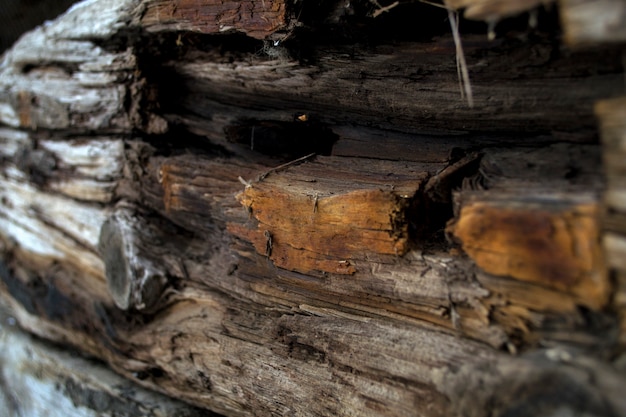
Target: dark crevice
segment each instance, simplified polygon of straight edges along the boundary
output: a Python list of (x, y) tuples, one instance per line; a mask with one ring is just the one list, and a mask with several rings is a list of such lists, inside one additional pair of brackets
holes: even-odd
[(331, 155), (333, 143), (339, 138), (329, 128), (318, 122), (311, 120), (310, 116), (304, 113), (293, 114), (293, 120), (288, 122), (272, 120), (242, 120), (235, 124), (225, 127), (225, 133), (228, 141), (239, 145), (246, 149), (266, 155), (277, 156), (287, 160), (294, 159), (313, 153), (320, 155)]
[(0, 53), (11, 46), (20, 36), (23, 33), (43, 23), (47, 20), (52, 20), (57, 16), (67, 10), (77, 0), (23, 0), (19, 1), (2, 1), (2, 5), (0, 8)]
[(197, 155), (204, 156), (227, 157), (232, 155), (230, 151), (219, 145), (212, 143), (205, 137), (194, 134), (186, 130), (184, 126), (176, 124), (170, 124), (167, 133), (162, 135), (144, 135), (143, 140), (151, 145), (155, 149), (153, 155), (156, 156), (174, 156), (187, 154), (191, 153)]

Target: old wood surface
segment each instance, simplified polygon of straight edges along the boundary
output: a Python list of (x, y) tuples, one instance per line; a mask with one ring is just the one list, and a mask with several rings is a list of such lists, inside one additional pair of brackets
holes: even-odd
[[(536, 31), (500, 22), (497, 41), (487, 42), (486, 27), (463, 34), (474, 91), (473, 109), (459, 95), (454, 45), (447, 24), (426, 26), (423, 33), (386, 32), (406, 22), (399, 11), (431, 11), (428, 20), (448, 15), (428, 5), (400, 5), (374, 19), (366, 16), (376, 8), (366, 1), (347, 9), (338, 2), (312, 11), (298, 3), (266, 2), (206, 3), (206, 11), (189, 3), (91, 0), (77, 4), (65, 16), (23, 37), (2, 59), (0, 67), (0, 247), (2, 251), (0, 299), (25, 329), (103, 360), (117, 372), (146, 387), (226, 415), (331, 415), (422, 416), (553, 415), (554, 411), (612, 416), (625, 413), (619, 359), (624, 345), (621, 189), (617, 180), (620, 146), (618, 98), (599, 105), (604, 149), (598, 143), (593, 103), (619, 95), (623, 79), (620, 49), (571, 51), (557, 42), (555, 16), (543, 11)], [(603, 177), (602, 157), (610, 175)]]
[(28, 335), (18, 329), (14, 318), (3, 312), (1, 316), (0, 339), (0, 362), (1, 366), (0, 407), (4, 416), (37, 417), (41, 416), (60, 417), (100, 417), (104, 416), (153, 417), (178, 417), (211, 416), (209, 412), (138, 387), (133, 383), (117, 375), (101, 363), (81, 357), (75, 352), (70, 352)]
[(626, 129), (626, 96), (617, 99), (602, 101), (597, 104), (596, 110), (599, 120), (604, 153), (603, 158), (607, 184), (604, 198), (605, 204), (604, 235), (603, 242), (608, 266), (614, 271), (616, 283), (614, 303), (619, 313), (621, 324), (620, 340), (622, 345), (626, 344), (626, 282), (625, 278), (626, 264), (626, 212), (625, 196), (626, 186), (624, 179), (624, 140)]

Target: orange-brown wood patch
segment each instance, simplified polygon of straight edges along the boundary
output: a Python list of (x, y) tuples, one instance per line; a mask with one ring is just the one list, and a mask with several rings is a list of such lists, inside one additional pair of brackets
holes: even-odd
[(535, 283), (547, 287), (566, 291), (577, 296), (578, 302), (593, 307), (599, 307), (606, 303), (609, 287), (600, 242), (599, 217), (601, 206), (597, 203), (567, 204), (549, 210), (544, 207), (521, 203), (517, 205), (495, 201), (472, 201), (463, 206), (457, 219), (448, 229), (461, 242), (463, 250), (485, 271), (494, 275), (511, 277), (518, 280)]
[(329, 165), (325, 177), (310, 175), (324, 172), (322, 164), (313, 163), (293, 168), (290, 172), (273, 174), (259, 182), (254, 183), (236, 197), (245, 206), (256, 221), (256, 226), (229, 224), (229, 230), (235, 235), (252, 243), (259, 254), (265, 255), (281, 268), (305, 273), (316, 271), (344, 274), (356, 273), (355, 261), (368, 259), (368, 256), (383, 255), (403, 255), (409, 248), (409, 223), (406, 217), (415, 195), (429, 175), (425, 172), (400, 173), (403, 178), (394, 183), (393, 178), (387, 184), (358, 177), (356, 170), (343, 183), (352, 185), (353, 189), (338, 189), (332, 184), (339, 183), (337, 176), (342, 176)]

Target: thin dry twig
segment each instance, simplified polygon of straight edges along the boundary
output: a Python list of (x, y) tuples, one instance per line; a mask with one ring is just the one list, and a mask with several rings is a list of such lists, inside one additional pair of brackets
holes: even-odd
[[(444, 0), (442, 4), (429, 0), (417, 0), (423, 3), (436, 7), (443, 8), (447, 10), (456, 50), (457, 73), (461, 97), (466, 99), (469, 107), (472, 108), (474, 107), (473, 93), (471, 83), (460, 36), (459, 29), (459, 21), (458, 12), (449, 7)], [(385, 12), (387, 12), (401, 3), (397, 1), (387, 6), (383, 6), (376, 0), (370, 0), (378, 9), (373, 14), (374, 18)]]
[(271, 169), (267, 171), (259, 176), (258, 181), (261, 181), (266, 178), (269, 174), (281, 171), (289, 167), (309, 159), (316, 155), (316, 153), (312, 153), (296, 159)]
[(395, 1), (395, 2), (387, 6), (383, 6), (376, 0), (371, 0), (369, 1), (378, 7), (378, 9), (373, 12), (372, 16), (375, 18), (382, 14), (383, 13), (387, 12), (392, 9), (399, 5), (400, 3), (399, 1)]
[(474, 105), (472, 88), (466, 61), (461, 42), (459, 30), (458, 13), (448, 8), (448, 15), (455, 44), (456, 50), (457, 72), (458, 70), (461, 96), (466, 98), (470, 108), (473, 108)]

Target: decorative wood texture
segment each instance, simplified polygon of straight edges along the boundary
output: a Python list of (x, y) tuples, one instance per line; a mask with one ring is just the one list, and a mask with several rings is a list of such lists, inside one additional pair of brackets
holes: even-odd
[[(565, 53), (554, 43), (555, 29), (524, 38), (486, 42), (483, 35), (464, 34), (475, 92), (475, 107), (471, 109), (459, 98), (452, 36), (392, 38), (364, 27), (378, 23), (367, 16), (374, 6), (358, 2), (348, 10), (338, 3), (292, 15), (296, 3), (253, 2), (254, 18), (239, 8), (238, 29), (249, 36), (216, 34), (220, 25), (218, 10), (229, 11), (233, 3), (207, 4), (201, 23), (185, 20), (192, 3), (124, 1), (88, 1), (77, 4), (66, 15), (22, 38), (0, 63), (0, 299), (25, 329), (103, 360), (119, 373), (141, 385), (224, 415), (423, 416), (554, 415), (554, 411), (605, 416), (624, 415), (623, 377), (618, 368), (620, 323), (613, 307), (622, 305), (621, 274), (616, 285), (606, 268), (620, 269), (610, 235), (600, 242), (604, 182), (592, 104), (597, 98), (614, 96), (622, 82), (621, 51)], [(257, 21), (256, 11), (284, 5), (290, 37), (273, 46), (254, 39), (276, 30), (275, 21)], [(604, 142), (612, 143), (612, 127), (619, 116), (602, 117)], [(620, 194), (609, 174), (607, 200)], [(157, 11), (171, 14), (158, 24)], [(618, 238), (621, 226), (610, 226)]]

